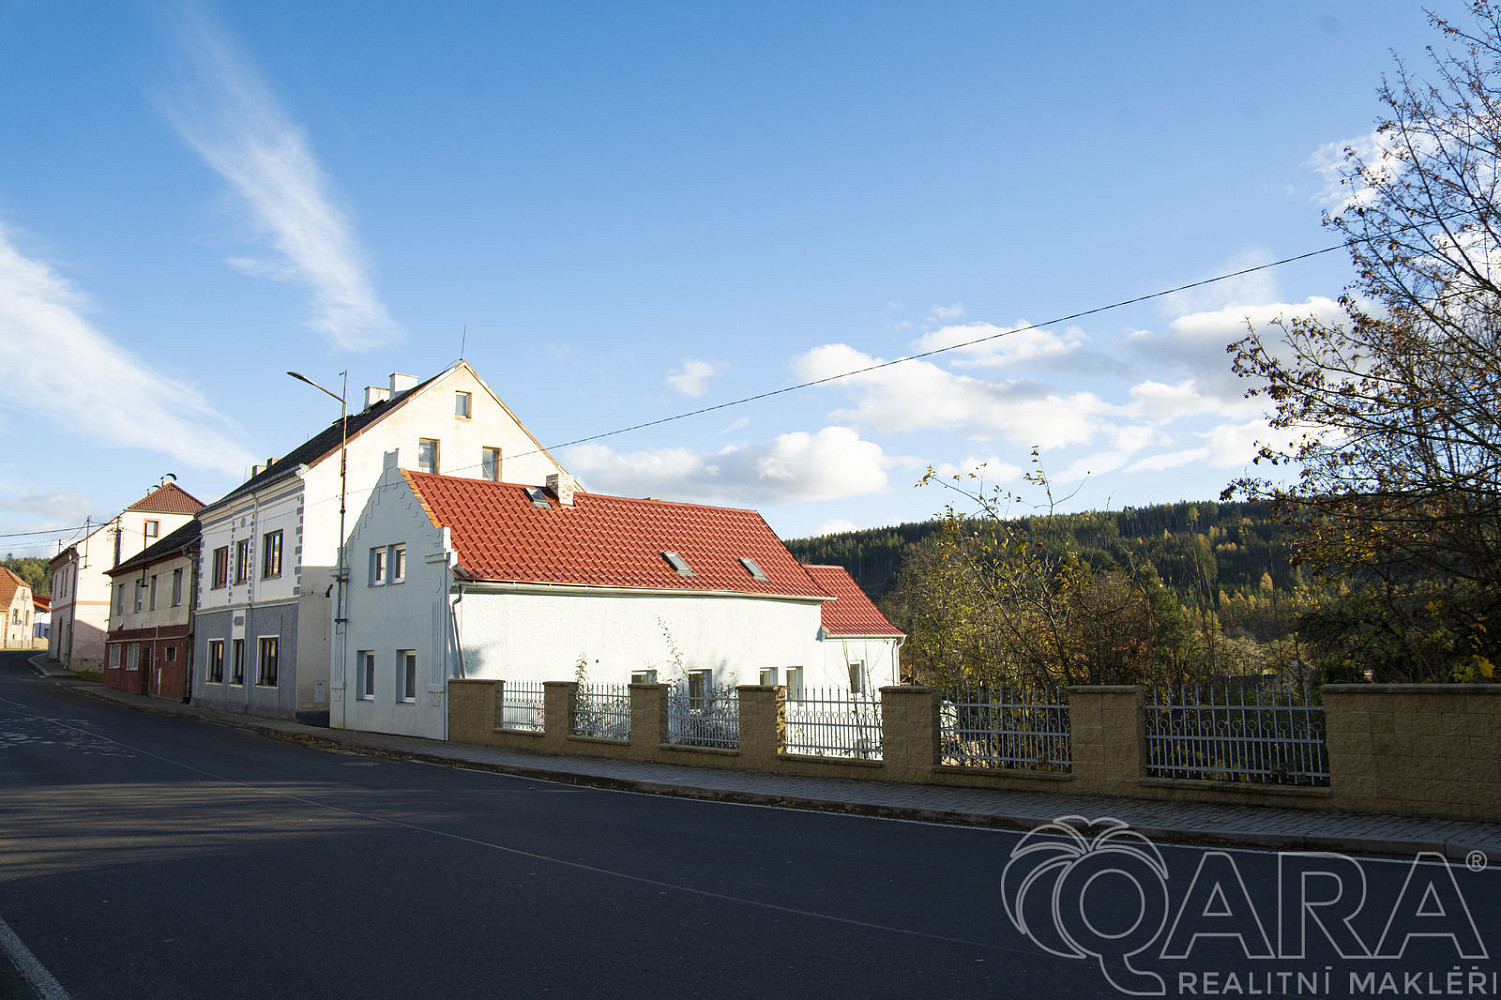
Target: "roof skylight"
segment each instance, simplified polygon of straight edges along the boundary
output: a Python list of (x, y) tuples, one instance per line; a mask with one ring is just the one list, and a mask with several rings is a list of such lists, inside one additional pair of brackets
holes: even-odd
[(661, 552), (662, 557), (667, 561), (678, 575), (684, 577), (692, 577), (696, 575), (683, 557), (675, 551), (667, 550)]
[(527, 486), (524, 490), (534, 506), (540, 509), (551, 509), (552, 504), (544, 492), (539, 488), (531, 486)]
[(766, 581), (769, 579), (766, 574), (752, 558), (748, 557), (740, 557), (739, 560), (753, 578), (758, 581)]

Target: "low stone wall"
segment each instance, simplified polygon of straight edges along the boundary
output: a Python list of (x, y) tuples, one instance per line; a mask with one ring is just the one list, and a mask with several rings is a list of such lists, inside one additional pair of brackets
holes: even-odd
[(1133, 798), (1204, 801), (1485, 820), (1501, 819), (1501, 685), (1330, 685), (1323, 688), (1330, 785), (1318, 787), (1150, 778), (1146, 771), (1147, 753), (1143, 717), (1144, 689), (1136, 686), (1069, 688), (1071, 771), (940, 766), (940, 702), (936, 689), (909, 686), (881, 688), (883, 760), (786, 754), (786, 694), (782, 687), (740, 686), (739, 750), (723, 750), (669, 744), (666, 685), (631, 684), (631, 731), (629, 741), (609, 741), (569, 735), (573, 682), (546, 683), (543, 732), (499, 729), (503, 680), (453, 680), (449, 682), (450, 740), (561, 755), (599, 757), (819, 777), (839, 777), (980, 788), (1070, 791)]

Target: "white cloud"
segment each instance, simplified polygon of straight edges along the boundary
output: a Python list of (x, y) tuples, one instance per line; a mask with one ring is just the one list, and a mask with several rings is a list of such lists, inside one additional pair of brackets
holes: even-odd
[(810, 537), (815, 537), (839, 533), (850, 532), (860, 530), (854, 522), (840, 518), (831, 518), (821, 522), (812, 529)]
[(248, 208), (259, 231), (279, 257), (269, 261), (234, 256), (225, 263), (252, 276), (304, 283), (313, 293), (314, 312), (310, 325), (343, 349), (366, 350), (400, 339), (403, 333), (389, 317), (371, 282), (370, 267), (348, 214), (335, 203), (328, 180), (310, 148), (303, 130), (285, 114), (264, 80), (231, 39), (199, 8), (189, 8), (175, 21), (177, 39), (194, 66), (196, 81), (166, 107), (167, 116), (185, 142), (225, 179)]
[(947, 306), (934, 306), (930, 311), (929, 315), (931, 319), (942, 320), (954, 319), (961, 317), (965, 314), (965, 309), (962, 303), (954, 303), (953, 305)]
[(1384, 138), (1375, 131), (1340, 142), (1333, 142), (1321, 145), (1304, 164), (1319, 173), (1324, 185), (1311, 200), (1333, 214), (1369, 204), (1375, 199), (1376, 192), (1368, 187), (1355, 187), (1345, 182), (1345, 174), (1351, 170), (1352, 162), (1347, 151), (1353, 152), (1361, 162), (1387, 176), (1393, 175), (1400, 162), (1386, 156)]
[(40, 520), (19, 525), (13, 525), (5, 530), (41, 530), (80, 523), (97, 508), (88, 498), (67, 489), (37, 490), (17, 483), (15, 477), (6, 474), (0, 487), (0, 511), (36, 516)]
[(680, 367), (667, 376), (666, 381), (684, 395), (695, 397), (703, 396), (707, 390), (707, 380), (722, 371), (722, 366), (698, 359), (684, 358)]
[(113, 447), (138, 448), (166, 454), (195, 467), (239, 475), (255, 459), (221, 429), (222, 418), (194, 387), (166, 376), (107, 338), (83, 318), (84, 297), (44, 263), (24, 256), (0, 227), (0, 371), (5, 372), (7, 392), (0, 396), (0, 408), (27, 415), (30, 423), (48, 424)]
[(864, 440), (850, 427), (830, 426), (812, 434), (803, 431), (783, 434), (762, 445), (730, 445), (716, 452), (699, 452), (684, 447), (620, 454), (601, 444), (583, 444), (571, 450), (566, 464), (604, 492), (749, 506), (823, 500), (890, 492), (886, 469), (899, 462), (885, 455), (879, 445)]
[[(988, 381), (950, 372), (926, 360), (914, 360), (845, 378), (835, 383), (855, 398), (856, 408), (834, 412), (833, 419), (866, 424), (886, 433), (942, 430), (980, 441), (1000, 437), (1025, 448), (1034, 445), (1047, 449), (1087, 442), (1100, 430), (1100, 418), (1114, 410), (1088, 391), (1065, 395), (1021, 381)], [(820, 346), (794, 359), (793, 366), (799, 379), (806, 381), (881, 364), (883, 360), (865, 354), (843, 343)]]
[(1051, 361), (1076, 353), (1084, 339), (1081, 331), (1071, 327), (1063, 337), (1043, 329), (1033, 328), (1024, 319), (1011, 328), (983, 322), (947, 326), (923, 335), (911, 344), (914, 354), (952, 348), (952, 363), (957, 367), (971, 366), (984, 367), (1016, 366), (1028, 362)]
[[(1275, 301), (1278, 296), (1275, 272), (1269, 268), (1217, 281), (1170, 295), (1163, 300), (1163, 307), (1168, 314), (1177, 316), (1214, 310), (1239, 304)], [(1245, 250), (1214, 267), (1213, 274), (1231, 274), (1271, 263), (1276, 258), (1265, 248), (1253, 247)]]
[(967, 488), (973, 486), (984, 487), (995, 484), (1015, 481), (1023, 474), (1022, 468), (994, 456), (987, 457), (969, 456), (956, 463), (938, 463), (933, 466), (933, 472), (942, 479), (952, 480), (956, 478), (964, 482)]

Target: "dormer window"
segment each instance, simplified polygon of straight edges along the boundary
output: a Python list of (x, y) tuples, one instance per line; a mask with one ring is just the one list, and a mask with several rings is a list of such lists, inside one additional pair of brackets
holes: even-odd
[(668, 550), (660, 552), (662, 556), (680, 577), (692, 577), (696, 575), (683, 557), (675, 551)]
[(552, 504), (546, 495), (540, 488), (529, 486), (525, 488), (526, 494), (534, 506), (540, 509), (551, 509)]
[(739, 560), (755, 581), (767, 581), (769, 578), (753, 559), (749, 557), (740, 557)]

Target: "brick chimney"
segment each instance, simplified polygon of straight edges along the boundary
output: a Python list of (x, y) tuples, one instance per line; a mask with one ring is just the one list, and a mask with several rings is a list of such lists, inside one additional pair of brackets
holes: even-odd
[(560, 504), (566, 506), (572, 506), (574, 502), (574, 496), (575, 484), (573, 478), (567, 474), (549, 474), (546, 479), (547, 489), (554, 494)]

